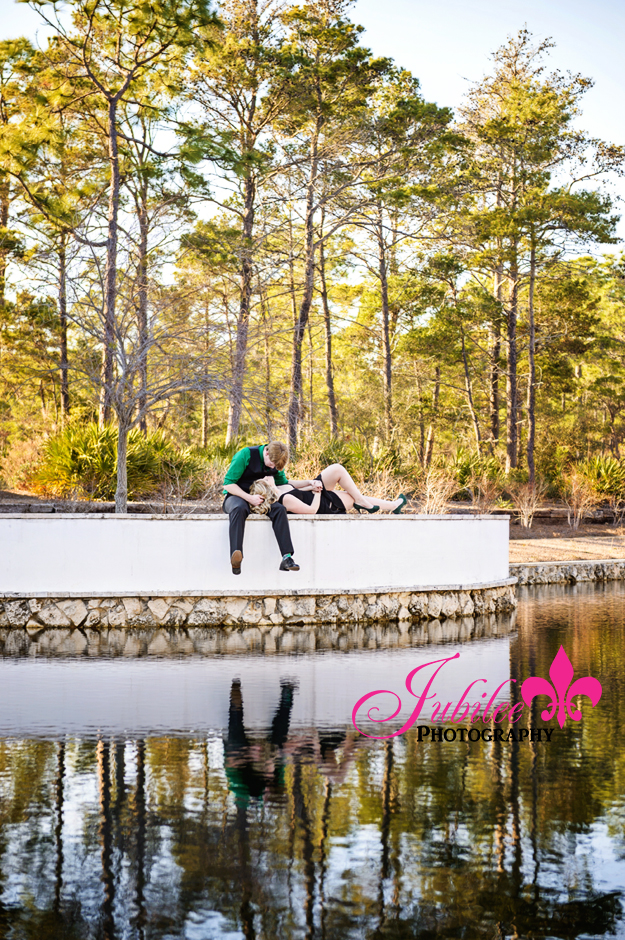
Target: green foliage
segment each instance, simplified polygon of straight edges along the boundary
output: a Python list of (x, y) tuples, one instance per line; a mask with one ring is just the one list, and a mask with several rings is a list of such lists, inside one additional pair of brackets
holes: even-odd
[(608, 499), (625, 499), (625, 462), (609, 456), (596, 456), (577, 465), (577, 469), (588, 481), (598, 495)]
[(353, 475), (366, 480), (386, 471), (391, 473), (398, 472), (400, 468), (400, 457), (398, 451), (391, 447), (380, 447), (372, 449), (366, 439), (356, 439), (344, 440), (337, 438), (332, 438), (319, 455), (319, 460), (321, 468), (334, 463), (341, 463)]
[[(221, 0), (218, 23), (205, 0), (160, 0), (148, 5), (70, 0), (70, 18), (41, 53), (23, 39), (0, 44), (0, 360), (0, 443), (7, 481), (22, 480), (37, 441), (49, 438), (35, 484), (48, 492), (113, 497), (116, 431), (83, 426), (99, 412), (105, 270), (116, 260), (113, 382), (118, 411), (163, 433), (129, 438), (129, 487), (133, 497), (209, 474), (216, 493), (221, 466), (239, 447), (277, 435), (297, 443), (290, 471), (302, 477), (338, 461), (361, 482), (402, 478), (419, 485), (431, 472), (455, 478), (458, 498), (502, 492), (505, 459), (508, 493), (536, 470), (554, 496), (567, 494), (567, 477), (575, 464), (609, 498), (623, 490), (619, 476), (625, 421), (625, 261), (581, 257), (580, 245), (612, 242), (615, 220), (609, 199), (596, 189), (562, 189), (560, 183), (579, 160), (593, 181), (623, 161), (623, 148), (588, 139), (571, 125), (590, 82), (575, 73), (548, 73), (545, 60), (551, 46), (523, 30), (495, 53), (489, 76), (473, 87), (457, 115), (422, 100), (418, 79), (362, 46), (362, 29), (347, 18), (349, 3), (267, 5)], [(141, 233), (121, 227), (116, 259), (96, 232), (114, 181), (106, 115), (114, 99), (119, 133), (120, 215), (146, 227)], [(33, 295), (4, 283), (17, 267)], [(294, 337), (303, 375), (296, 391), (293, 351)], [(199, 197), (220, 211), (194, 215)], [(161, 278), (174, 260), (178, 245), (176, 279)], [(54, 20), (53, 0), (36, 3)], [(71, 413), (72, 429), (56, 434)], [(203, 450), (181, 449), (202, 440)], [(195, 375), (200, 355), (207, 367)]]
[[(236, 452), (246, 446), (249, 446), (249, 441), (238, 438), (231, 441), (227, 444), (222, 442), (210, 444), (206, 449), (200, 449), (196, 452), (211, 460), (223, 460), (229, 463)], [(259, 444), (261, 442), (259, 437)]]
[(485, 477), (494, 482), (498, 480), (502, 473), (501, 463), (496, 456), (479, 456), (474, 452), (470, 452), (463, 448), (459, 448), (453, 456), (450, 462), (446, 465), (446, 469), (451, 473), (458, 483), (460, 488), (466, 488), (475, 479)]
[[(71, 426), (48, 440), (45, 445), (41, 464), (32, 479), (31, 484), (36, 491), (61, 497), (78, 496), (109, 500), (115, 497), (117, 464), (117, 430), (110, 426), (99, 428), (95, 423), (85, 426)], [(144, 436), (137, 428), (129, 432), (127, 458), (129, 498), (146, 496), (168, 480), (190, 480), (203, 469), (202, 458), (186, 450), (177, 450), (160, 431)]]

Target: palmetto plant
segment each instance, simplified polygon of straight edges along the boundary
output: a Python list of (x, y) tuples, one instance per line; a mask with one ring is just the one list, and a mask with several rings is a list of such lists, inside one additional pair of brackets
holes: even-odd
[(620, 498), (625, 498), (625, 463), (611, 456), (597, 455), (578, 465), (578, 469), (593, 482), (598, 494), (603, 495), (614, 495)]
[[(117, 465), (117, 429), (109, 425), (100, 428), (95, 424), (70, 426), (47, 441), (44, 446), (42, 462), (31, 480), (34, 490), (47, 494), (61, 497), (78, 495), (95, 499), (111, 499), (115, 496)], [(137, 429), (130, 431), (127, 454), (129, 491), (134, 498), (148, 495), (168, 481), (194, 478), (202, 469), (202, 459), (187, 451), (179, 451), (159, 432), (145, 436)]]
[(599, 498), (607, 500), (614, 515), (615, 522), (621, 523), (625, 506), (625, 463), (610, 456), (598, 455), (578, 465), (578, 469), (586, 478)]

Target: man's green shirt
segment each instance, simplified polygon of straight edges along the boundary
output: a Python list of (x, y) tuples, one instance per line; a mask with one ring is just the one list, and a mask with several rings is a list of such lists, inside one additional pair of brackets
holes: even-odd
[[(245, 447), (234, 455), (231, 463), (224, 480), (224, 484), (238, 484), (239, 481), (250, 462), (251, 454), (249, 447)], [(288, 483), (288, 479), (283, 470), (275, 473), (274, 480), (277, 485), (284, 485)], [(260, 455), (261, 461), (264, 461), (264, 445), (260, 445)], [(227, 490), (223, 490), (223, 494), (227, 494)]]

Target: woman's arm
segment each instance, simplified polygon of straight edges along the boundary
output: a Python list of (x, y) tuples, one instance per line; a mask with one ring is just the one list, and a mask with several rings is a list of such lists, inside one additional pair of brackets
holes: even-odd
[(323, 487), (321, 481), (317, 480), (289, 480), (289, 484), (294, 488), (304, 491), (311, 491), (320, 492)]

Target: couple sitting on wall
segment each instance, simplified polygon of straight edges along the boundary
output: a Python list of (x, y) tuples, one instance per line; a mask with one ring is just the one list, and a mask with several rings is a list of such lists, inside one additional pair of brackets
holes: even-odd
[[(400, 513), (407, 501), (404, 495), (393, 501), (367, 497), (362, 494), (345, 468), (336, 463), (322, 470), (315, 480), (289, 480), (284, 471), (290, 454), (286, 445), (276, 440), (267, 444), (243, 448), (235, 454), (224, 480), (224, 510), (230, 517), (230, 548), (232, 571), (237, 575), (241, 573), (244, 528), (247, 517), (251, 511), (267, 514), (271, 522), (282, 556), (280, 571), (298, 571), (299, 567), (292, 558), (294, 552), (286, 513), (317, 514), (345, 514), (351, 507), (370, 513), (381, 511)], [(337, 491), (337, 485), (343, 489)]]

